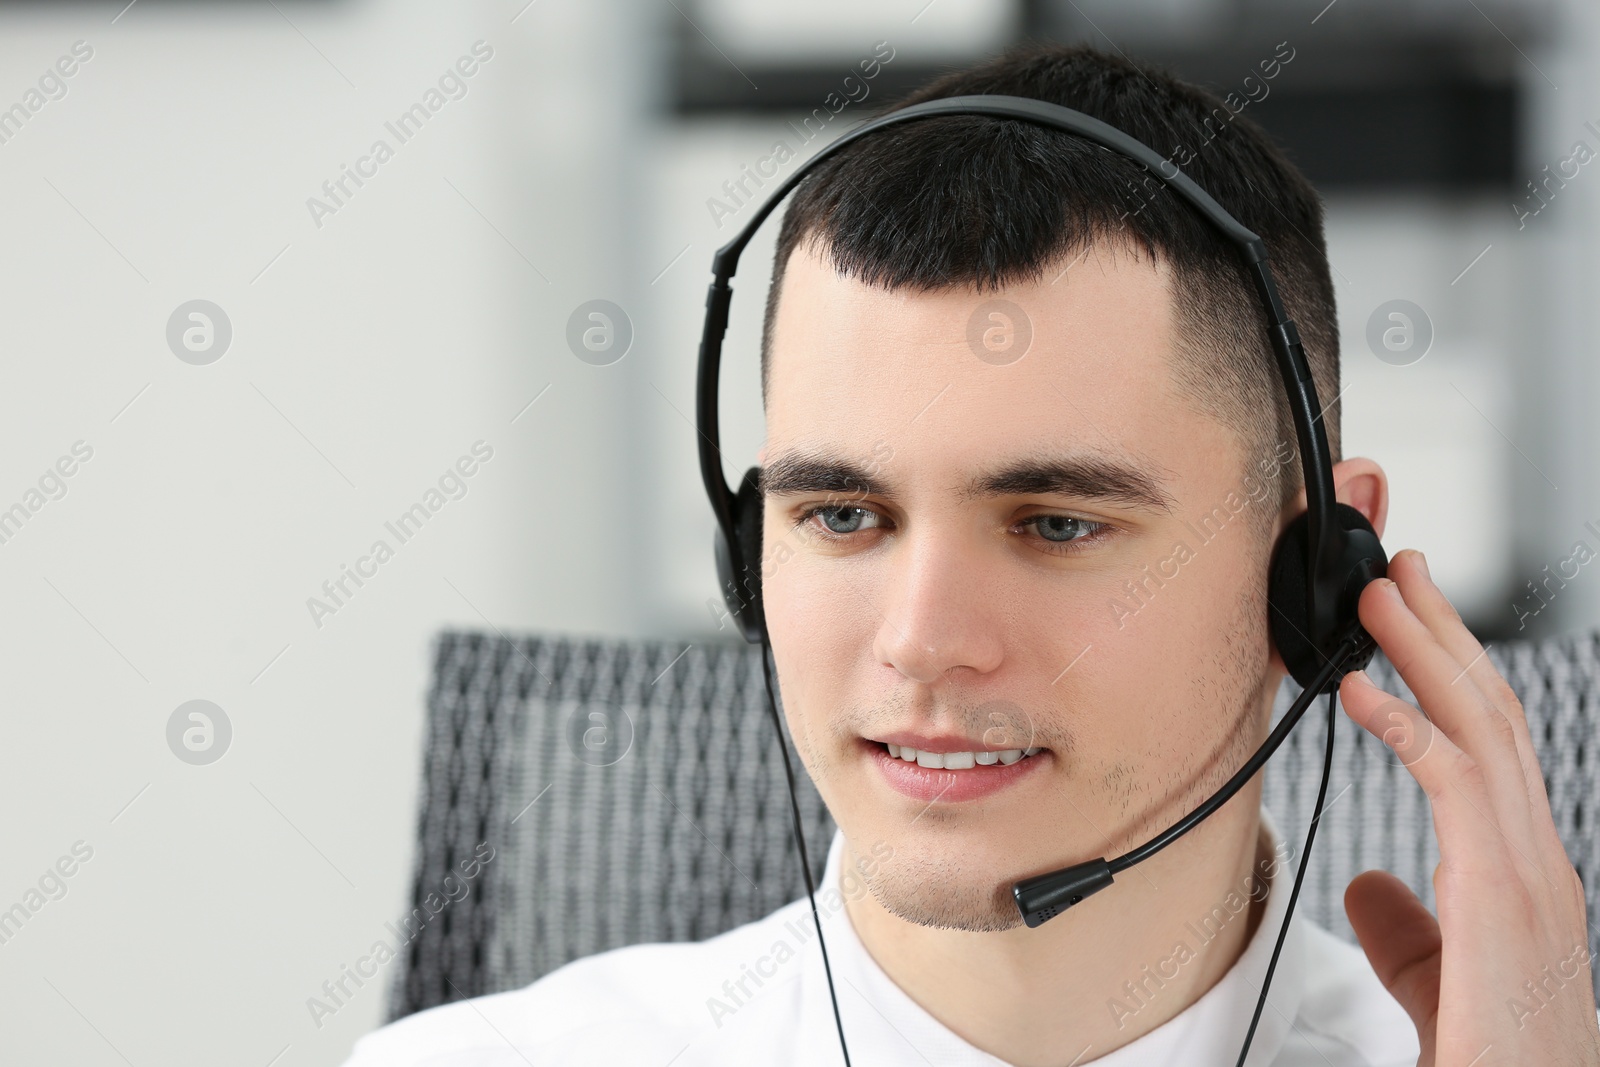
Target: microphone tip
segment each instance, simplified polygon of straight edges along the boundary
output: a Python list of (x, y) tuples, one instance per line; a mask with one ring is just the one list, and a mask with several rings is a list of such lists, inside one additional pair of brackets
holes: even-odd
[(1013, 895), (1026, 926), (1035, 928), (1113, 882), (1113, 875), (1107, 860), (1101, 858), (1019, 881), (1013, 885)]

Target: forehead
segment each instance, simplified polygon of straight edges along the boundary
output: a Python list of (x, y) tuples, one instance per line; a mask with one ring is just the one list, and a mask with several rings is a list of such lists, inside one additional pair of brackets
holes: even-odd
[(1111, 456), (1175, 471), (1227, 444), (1221, 427), (1197, 414), (1175, 391), (1170, 371), (1175, 345), (1175, 320), (1167, 267), (1119, 246), (1095, 245), (1046, 269), (1041, 278), (980, 294), (967, 287), (930, 291), (890, 290), (840, 276), (814, 246), (800, 246), (787, 266), (770, 340), (767, 422), (769, 453), (799, 449), (867, 456), (881, 442), (914, 470), (969, 471), (1030, 453), (1071, 451)]

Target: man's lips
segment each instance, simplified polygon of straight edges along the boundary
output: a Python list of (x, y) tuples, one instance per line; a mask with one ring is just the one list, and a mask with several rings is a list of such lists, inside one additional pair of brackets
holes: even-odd
[[(891, 757), (929, 769), (967, 770), (976, 767), (1001, 765), (1009, 766), (1043, 751), (1043, 747), (1019, 742), (1009, 737), (992, 738), (988, 741), (951, 734), (925, 735), (909, 731), (898, 731), (867, 740), (883, 746)], [(1006, 731), (990, 731), (992, 736)]]
[(947, 753), (952, 752), (999, 752), (1009, 748), (1021, 749), (1042, 747), (1035, 744), (1032, 738), (1003, 738), (1006, 743), (992, 744), (982, 739), (974, 739), (955, 734), (923, 735), (910, 731), (896, 731), (875, 736), (867, 739), (883, 744), (914, 748), (917, 752)]
[[(925, 736), (919, 739), (930, 744), (930, 750), (925, 752), (893, 742), (862, 738), (859, 743), (864, 754), (875, 765), (887, 784), (897, 792), (923, 803), (967, 801), (989, 796), (1011, 786), (1053, 760), (1053, 753), (1043, 748), (1000, 750), (979, 744), (976, 748), (957, 748), (953, 746), (972, 744), (971, 740), (963, 738), (934, 738)], [(933, 751), (932, 744), (943, 744), (944, 751)], [(916, 736), (893, 733), (890, 737)]]

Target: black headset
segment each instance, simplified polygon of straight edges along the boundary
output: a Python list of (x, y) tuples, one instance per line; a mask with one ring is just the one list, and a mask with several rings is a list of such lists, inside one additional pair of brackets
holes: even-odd
[[(1240, 223), (1169, 160), (1117, 128), (1078, 111), (1034, 99), (1000, 95), (971, 95), (928, 101), (889, 112), (840, 136), (799, 167), (757, 209), (741, 231), (714, 255), (697, 375), (698, 448), (703, 479), (717, 522), (715, 551), (719, 582), (729, 611), (747, 642), (762, 645), (769, 707), (783, 754), (796, 836), (832, 996), (833, 987), (794, 788), (793, 771), (776, 708), (761, 590), (762, 514), (761, 468), (748, 468), (736, 493), (725, 482), (721, 459), (718, 400), (720, 358), (738, 259), (762, 222), (816, 166), (856, 140), (888, 126), (940, 116), (967, 115), (1017, 120), (1078, 135), (1142, 164), (1191, 205), (1241, 251), (1268, 321), (1268, 333), (1294, 418), (1308, 506), (1279, 536), (1269, 566), (1269, 628), (1278, 652), (1303, 691), (1268, 738), (1232, 778), (1185, 818), (1138, 848), (1108, 861), (1102, 858), (1017, 882), (1012, 891), (1025, 924), (1034, 928), (1112, 882), (1113, 876), (1148, 858), (1213, 814), (1266, 763), (1318, 695), (1328, 694), (1327, 742), (1322, 783), (1288, 908), (1238, 1064), (1242, 1065), (1257, 1025), (1307, 863), (1331, 767), (1335, 694), (1341, 677), (1366, 665), (1377, 646), (1359, 623), (1356, 606), (1363, 587), (1386, 572), (1388, 558), (1372, 526), (1356, 508), (1336, 502), (1330, 453), (1313, 379), (1295, 324), (1286, 317), (1261, 238)], [(833, 1009), (846, 1065), (850, 1063), (835, 995)]]

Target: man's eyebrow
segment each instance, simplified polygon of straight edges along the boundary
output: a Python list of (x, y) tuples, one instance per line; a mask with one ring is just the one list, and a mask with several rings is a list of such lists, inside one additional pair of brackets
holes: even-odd
[(961, 494), (964, 502), (988, 496), (1054, 494), (1169, 512), (1173, 503), (1158, 478), (1133, 462), (1093, 453), (1061, 456), (1033, 456), (1009, 464), (995, 471), (973, 478)]
[(892, 484), (868, 470), (866, 466), (847, 459), (806, 452), (786, 452), (762, 467), (760, 483), (763, 493), (771, 495), (790, 495), (812, 493), (892, 497)]
[[(1142, 467), (1121, 459), (1094, 453), (1058, 456), (1036, 455), (1013, 461), (995, 470), (976, 476), (957, 491), (963, 503), (981, 498), (1011, 495), (1059, 495), (1170, 512), (1173, 502), (1159, 479)], [(788, 452), (780, 455), (762, 469), (762, 491), (775, 495), (816, 493), (893, 498), (895, 485), (854, 460), (817, 453)]]

